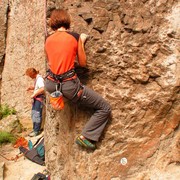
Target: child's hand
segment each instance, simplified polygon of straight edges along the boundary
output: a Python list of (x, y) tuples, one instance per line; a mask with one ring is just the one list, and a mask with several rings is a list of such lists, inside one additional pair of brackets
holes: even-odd
[(32, 86), (28, 88), (27, 87), (27, 91), (34, 90), (34, 87)]
[(36, 96), (33, 95), (35, 94), (31, 95), (31, 99), (32, 99)]

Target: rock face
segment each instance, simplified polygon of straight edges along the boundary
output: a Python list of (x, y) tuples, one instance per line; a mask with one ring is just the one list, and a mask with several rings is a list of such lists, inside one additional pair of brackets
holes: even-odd
[[(8, 0), (2, 0), (4, 1), (0, 1), (0, 33), (1, 31), (0, 36), (0, 83), (2, 79), (2, 72), (4, 65), (5, 52), (6, 42), (6, 37), (7, 25), (7, 21), (8, 5)], [(0, 85), (1, 87), (1, 82)]]
[(21, 116), (27, 117), (27, 114), (30, 114), (31, 101), (30, 97), (31, 93), (27, 93), (26, 89), (34, 83), (30, 78), (25, 76), (25, 70), (30, 67), (34, 67), (41, 72), (40, 73), (44, 74), (45, 70), (44, 43), (45, 38), (44, 31), (44, 21), (45, 15), (44, 6), (44, 2), (34, 1), (26, 1), (22, 0), (12, 1), (10, 0), (6, 6), (8, 6), (9, 13), (8, 14), (6, 34), (6, 42), (5, 61), (3, 69), (2, 76), (1, 100), (2, 104), (7, 104), (11, 107), (15, 107)]
[[(103, 134), (100, 141), (97, 145), (98, 149), (93, 152), (79, 148), (74, 142), (76, 137), (81, 131), (92, 112), (87, 109), (66, 102), (64, 111), (56, 112), (49, 106), (47, 96), (47, 106), (45, 131), (46, 151), (46, 164), (52, 179), (96, 179), (100, 180), (151, 179), (180, 179), (179, 169), (180, 153), (180, 134), (179, 130), (180, 114), (180, 65), (179, 50), (180, 24), (179, 20), (180, 12), (180, 3), (176, 0), (162, 0), (158, 1), (152, 0), (135, 1), (113, 0), (103, 1), (99, 0), (87, 1), (77, 1), (47, 0), (47, 11), (53, 7), (67, 8), (72, 17), (72, 25), (71, 30), (81, 33), (87, 33), (90, 37), (86, 44), (86, 50), (88, 58), (88, 64), (87, 69), (79, 69), (78, 73), (82, 82), (101, 94), (112, 105), (112, 117)], [(6, 55), (2, 79), (2, 101), (16, 107), (20, 114), (28, 116), (30, 107), (25, 92), (29, 79), (22, 76), (26, 68), (33, 65), (44, 72), (45, 68), (43, 49), (44, 35), (43, 22), (44, 2), (35, 1), (31, 2), (19, 0), (10, 2), (10, 9), (8, 23)], [(125, 157), (127, 161), (126, 165), (121, 164), (121, 159)], [(17, 87), (20, 82), (21, 86)]]

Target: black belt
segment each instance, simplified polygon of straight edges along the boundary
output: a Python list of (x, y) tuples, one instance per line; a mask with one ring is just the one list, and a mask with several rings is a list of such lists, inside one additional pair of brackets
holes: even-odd
[(47, 76), (49, 76), (55, 80), (56, 81), (62, 82), (67, 79), (71, 78), (76, 74), (74, 69), (72, 69), (62, 74), (58, 75), (54, 74), (50, 69), (48, 70), (47, 71)]

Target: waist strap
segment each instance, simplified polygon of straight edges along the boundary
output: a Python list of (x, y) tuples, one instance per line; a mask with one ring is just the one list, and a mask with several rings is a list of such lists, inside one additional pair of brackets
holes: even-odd
[(43, 102), (44, 96), (43, 94), (39, 94), (41, 95), (36, 95), (38, 96), (34, 97), (34, 99), (39, 101), (42, 102)]
[(72, 69), (62, 74), (58, 75), (54, 74), (50, 69), (47, 71), (47, 76), (46, 77), (50, 76), (52, 78), (56, 81), (58, 82), (62, 82), (67, 79), (71, 78), (76, 74), (74, 69)]

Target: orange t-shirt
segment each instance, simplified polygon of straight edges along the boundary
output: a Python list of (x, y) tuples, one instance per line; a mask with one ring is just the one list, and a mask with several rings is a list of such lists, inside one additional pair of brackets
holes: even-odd
[(78, 46), (78, 42), (79, 34), (65, 31), (58, 31), (56, 32), (47, 38), (45, 45), (45, 49), (47, 56), (48, 60), (48, 64), (50, 69), (54, 74), (59, 75), (64, 73), (74, 68), (74, 64), (77, 53)]

